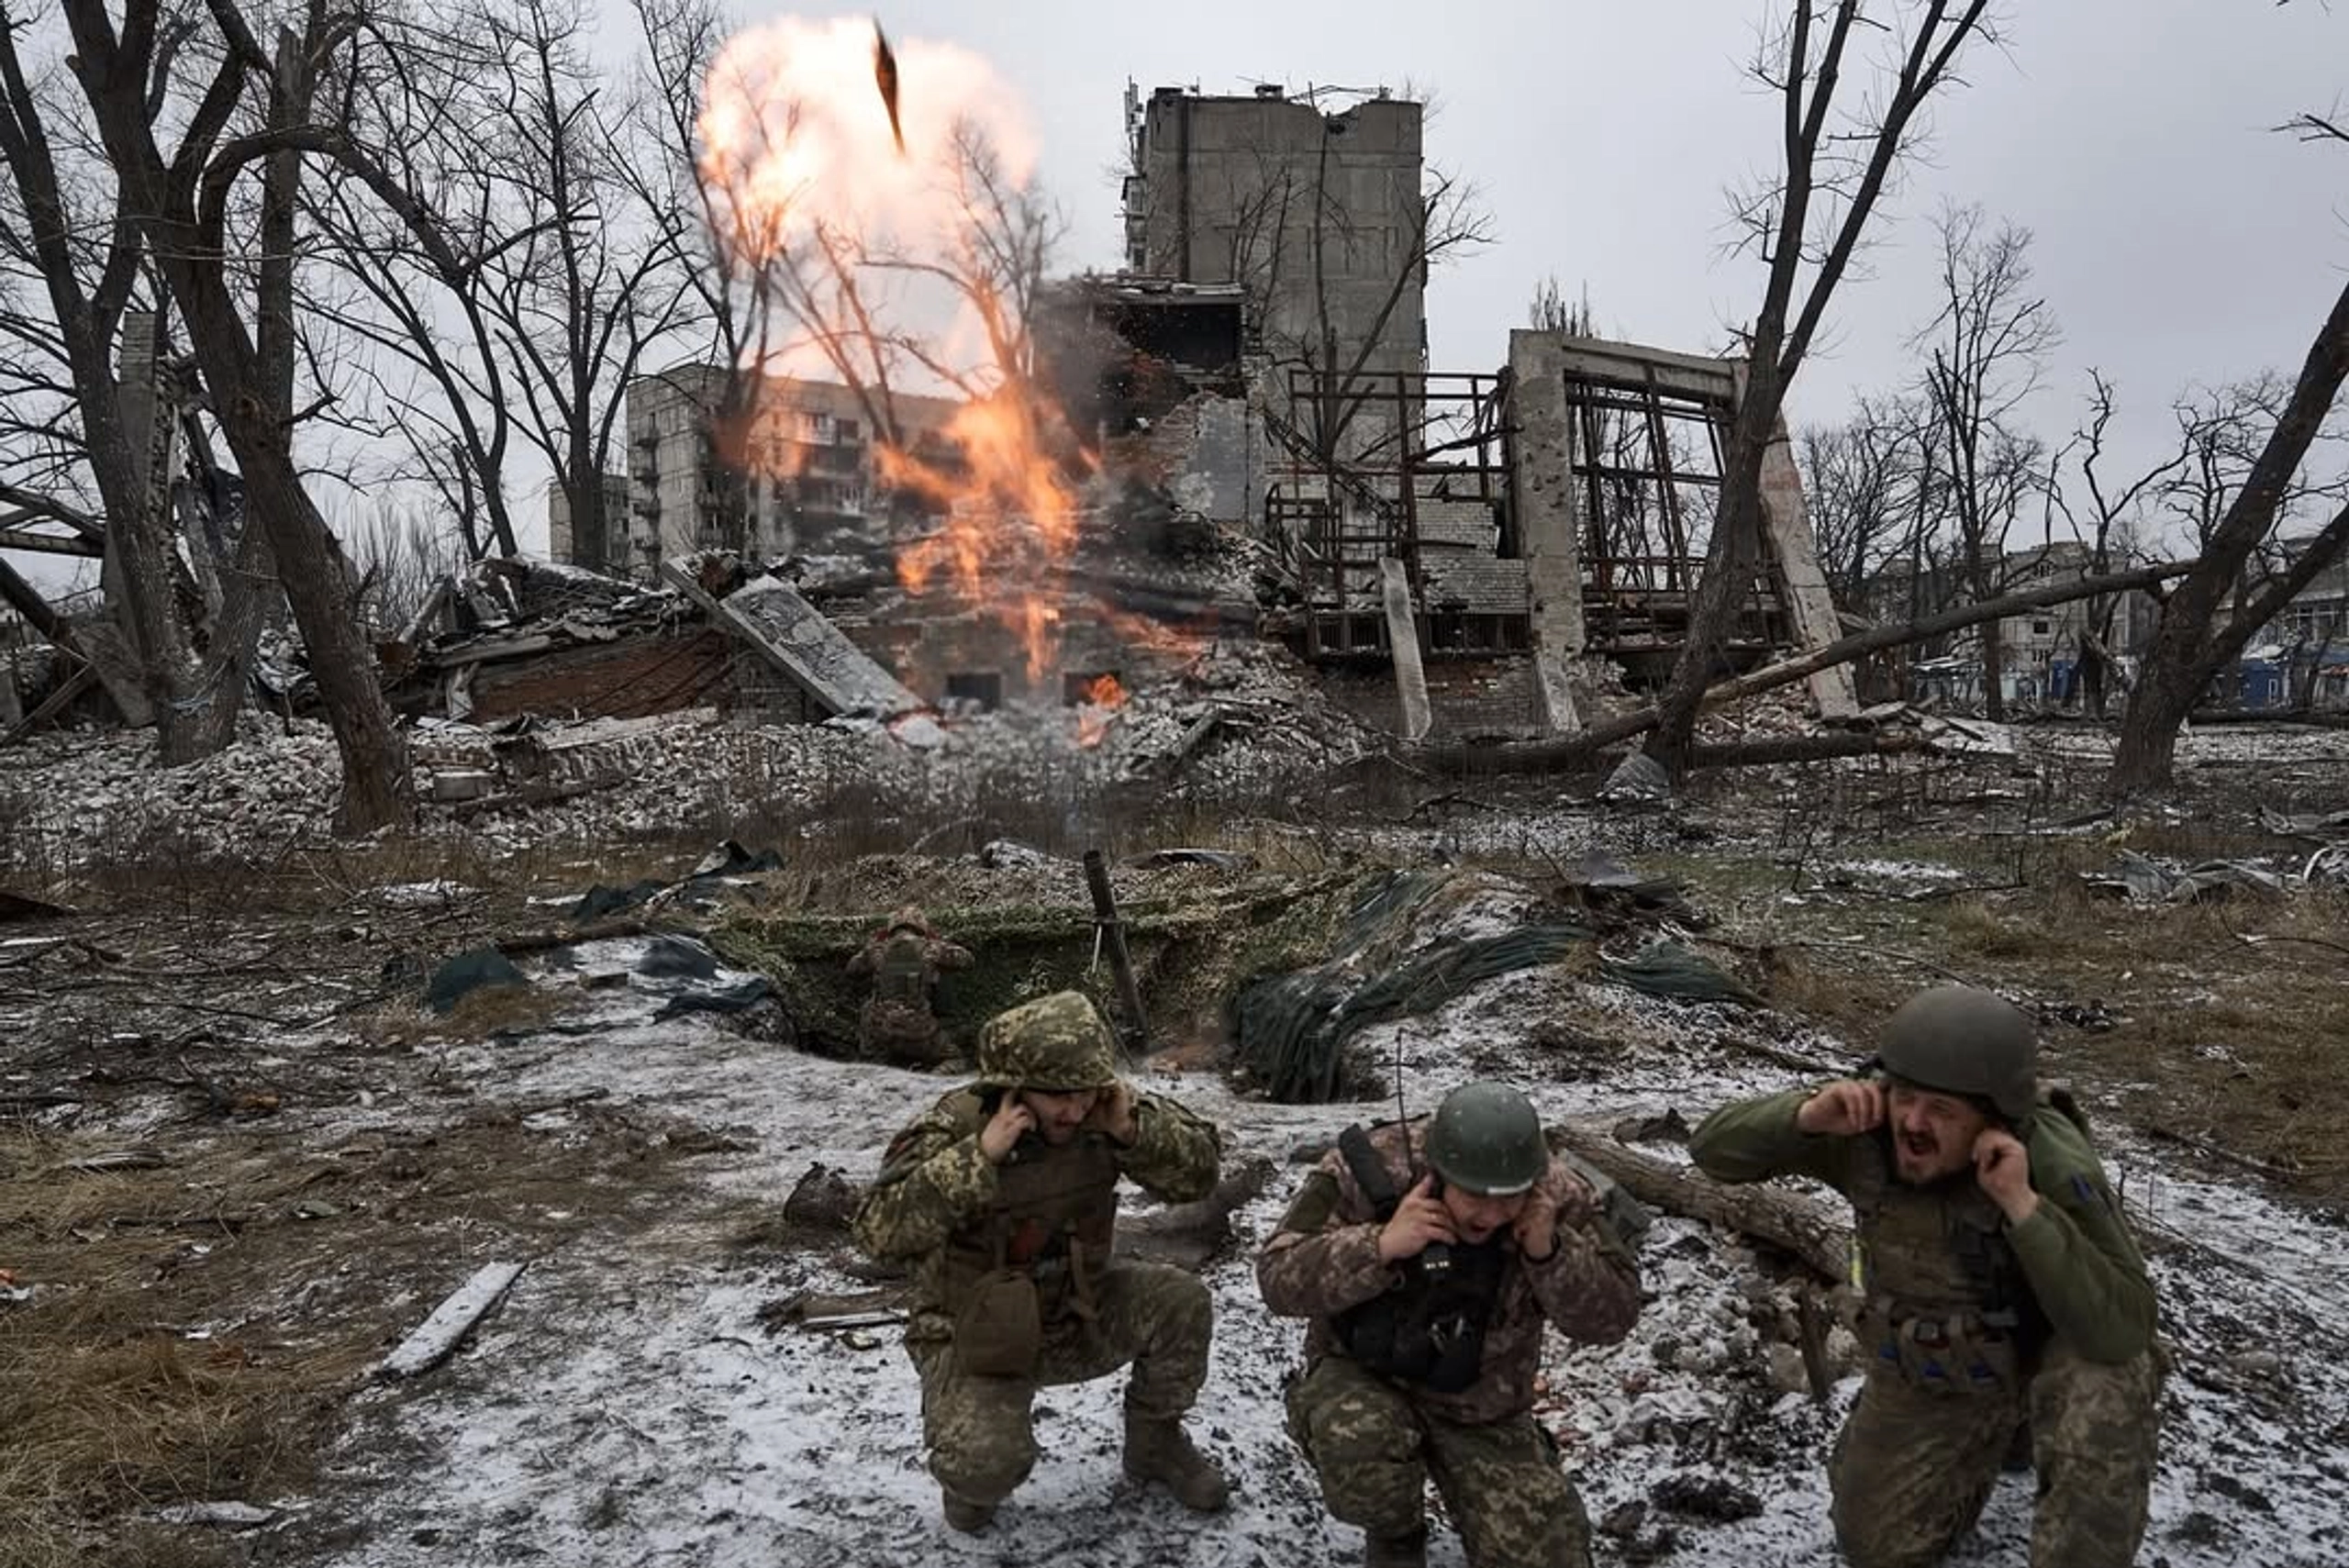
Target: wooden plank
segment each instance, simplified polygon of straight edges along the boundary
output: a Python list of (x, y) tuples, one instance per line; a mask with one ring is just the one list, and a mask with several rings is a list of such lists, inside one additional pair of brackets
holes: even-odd
[(499, 1303), (527, 1265), (518, 1262), (493, 1262), (479, 1269), (461, 1288), (443, 1301), (436, 1310), (376, 1367), (377, 1375), (388, 1378), (411, 1377), (427, 1372), (445, 1360), (470, 1331)]

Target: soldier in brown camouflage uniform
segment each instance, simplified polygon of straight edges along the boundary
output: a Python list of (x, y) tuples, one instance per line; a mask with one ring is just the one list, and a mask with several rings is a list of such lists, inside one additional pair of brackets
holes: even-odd
[(1215, 1128), (1168, 1098), (1135, 1090), (1118, 1076), (1110, 1029), (1087, 996), (1068, 991), (1018, 1006), (988, 1021), (978, 1040), (979, 1081), (948, 1095), (890, 1142), (882, 1173), (855, 1217), (854, 1236), (871, 1256), (914, 1263), (917, 1290), (905, 1345), (920, 1375), (925, 1439), (950, 1525), (978, 1531), (1030, 1472), (1038, 1454), (1030, 1410), (1038, 1387), (1090, 1381), (1132, 1362), (1125, 1397), (1125, 1470), (1136, 1479), (1163, 1482), (1186, 1507), (1213, 1511), (1226, 1503), (1226, 1482), (1181, 1426), (1205, 1379), (1212, 1325), (1210, 1294), (1199, 1279), (1174, 1268), (1112, 1257), (1119, 1179), (1124, 1175), (1167, 1202), (1197, 1201), (1216, 1185), (1220, 1143)]
[(1629, 1332), (1640, 1307), (1636, 1264), (1599, 1218), (1598, 1195), (1564, 1163), (1551, 1161), (1534, 1109), (1518, 1091), (1486, 1082), (1454, 1090), (1430, 1118), (1350, 1131), (1313, 1172), (1256, 1263), (1261, 1291), (1275, 1314), (1310, 1318), (1305, 1371), (1287, 1386), (1288, 1429), (1318, 1473), (1330, 1514), (1366, 1531), (1371, 1568), (1412, 1568), (1425, 1562), (1425, 1486), (1433, 1479), (1475, 1568), (1583, 1568), (1590, 1562), (1586, 1515), (1547, 1434), (1530, 1415), (1546, 1324), (1586, 1342), (1614, 1342)]
[(1859, 1331), (1869, 1358), (1864, 1386), (1830, 1460), (1833, 1526), (1846, 1556), (1860, 1568), (1921, 1568), (1939, 1561), (1976, 1519), (2012, 1443), (2026, 1436), (2038, 1482), (2031, 1561), (2038, 1568), (2123, 1568), (2134, 1560), (2146, 1523), (2158, 1416), (2154, 1296), (2136, 1244), (2115, 1202), (2076, 1106), (2038, 1091), (2032, 1022), (1997, 995), (1948, 986), (1912, 996), (1887, 1023), (1879, 1061), (1886, 1074), (1723, 1106), (1697, 1129), (1690, 1153), (1705, 1172), (1727, 1182), (1802, 1173), (1837, 1187), (1855, 1207), (1854, 1282), (1863, 1295)]
[(937, 936), (918, 906), (904, 907), (850, 960), (849, 972), (854, 977), (873, 977), (874, 991), (860, 1011), (860, 1044), (867, 1056), (904, 1065), (929, 1066), (944, 1060), (947, 1045), (933, 1009), (934, 993), (941, 971), (966, 969), (974, 960), (969, 950)]

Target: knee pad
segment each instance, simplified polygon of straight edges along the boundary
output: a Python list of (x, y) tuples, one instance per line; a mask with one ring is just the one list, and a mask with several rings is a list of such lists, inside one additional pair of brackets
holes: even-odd
[(1038, 1451), (1032, 1439), (1022, 1440), (1008, 1435), (999, 1438), (973, 1438), (937, 1446), (930, 1455), (930, 1468), (935, 1479), (948, 1491), (973, 1503), (993, 1506), (1011, 1495), (1033, 1469)]

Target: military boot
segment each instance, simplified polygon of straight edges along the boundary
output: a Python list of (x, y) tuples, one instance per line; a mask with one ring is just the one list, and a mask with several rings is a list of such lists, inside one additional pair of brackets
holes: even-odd
[(1365, 1568), (1426, 1568), (1426, 1533), (1422, 1530), (1403, 1536), (1370, 1535), (1367, 1539), (1364, 1561)]
[(1193, 1443), (1178, 1419), (1150, 1419), (1130, 1416), (1127, 1420), (1123, 1466), (1128, 1475), (1135, 1480), (1162, 1482), (1184, 1507), (1207, 1513), (1223, 1508), (1228, 1499), (1228, 1485), (1219, 1471)]
[(992, 1521), (995, 1512), (994, 1506), (972, 1502), (949, 1492), (943, 1494), (943, 1515), (950, 1528), (963, 1533), (975, 1533), (983, 1530)]

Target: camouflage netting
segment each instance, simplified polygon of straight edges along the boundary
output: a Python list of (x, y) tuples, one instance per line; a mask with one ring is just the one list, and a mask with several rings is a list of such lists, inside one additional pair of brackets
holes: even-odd
[[(1343, 873), (1314, 878), (1259, 876), (1184, 887), (1176, 897), (1123, 899), (1129, 949), (1149, 1009), (1153, 1046), (1190, 1043), (1220, 1036), (1226, 1002), (1246, 980), (1318, 962), (1330, 951), (1355, 875)], [(967, 1060), (980, 1023), (1009, 1006), (1061, 990), (1080, 990), (1116, 1018), (1115, 982), (1096, 950), (1096, 928), (1089, 908), (1022, 902), (960, 907), (931, 904), (926, 909), (938, 933), (972, 950), (972, 967), (941, 976), (935, 1008), (956, 1050)], [(710, 933), (711, 943), (729, 963), (766, 973), (780, 993), (802, 1046), (827, 1055), (850, 1056), (856, 1051), (857, 1013), (869, 987), (848, 973), (846, 963), (878, 921), (861, 916), (740, 911)]]
[[(1369, 1024), (1433, 1010), (1479, 980), (1578, 956), (1595, 973), (1657, 996), (1751, 1002), (1751, 994), (1703, 959), (1672, 943), (1654, 943), (1620, 962), (1598, 952), (1598, 929), (1546, 912), (1520, 885), (1497, 905), (1495, 878), (1476, 872), (1375, 872), (1305, 878), (1254, 875), (1123, 903), (1129, 948), (1150, 1014), (1153, 1047), (1230, 1040), (1240, 1066), (1278, 1100), (1324, 1101), (1370, 1086), (1368, 1075), (1348, 1069), (1345, 1044)], [(974, 953), (971, 968), (941, 976), (935, 1009), (955, 1050), (967, 1061), (980, 1024), (1006, 1008), (1061, 990), (1083, 991), (1115, 1018), (1116, 991), (1088, 908), (1028, 903), (928, 908), (934, 929)], [(834, 1057), (856, 1054), (858, 1009), (868, 991), (846, 968), (879, 917), (738, 911), (709, 934), (712, 946), (730, 963), (767, 974), (780, 994), (801, 1047)]]
[(1238, 995), (1232, 1011), (1235, 1046), (1239, 1061), (1277, 1101), (1322, 1103), (1367, 1086), (1366, 1076), (1349, 1068), (1344, 1047), (1352, 1036), (1371, 1024), (1433, 1010), (1483, 979), (1587, 954), (1607, 977), (1651, 995), (1689, 1000), (1753, 1002), (1753, 994), (1704, 959), (1675, 943), (1655, 942), (1620, 963), (1596, 953), (1597, 929), (1567, 919), (1526, 919), (1500, 931), (1463, 930), (1421, 942), (1422, 936), (1476, 886), (1466, 873), (1392, 872), (1364, 883), (1348, 911), (1332, 955), (1316, 967), (1258, 981)]

